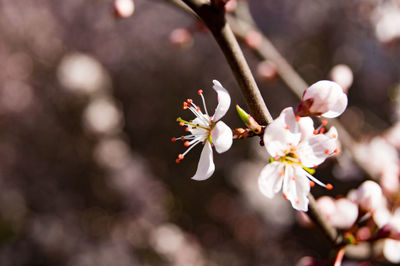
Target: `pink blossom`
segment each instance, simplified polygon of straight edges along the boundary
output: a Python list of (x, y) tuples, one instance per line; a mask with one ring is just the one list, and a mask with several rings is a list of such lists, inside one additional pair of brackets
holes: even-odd
[(317, 201), (317, 205), (322, 214), (323, 214), (331, 225), (337, 228), (344, 229), (348, 228), (352, 226), (356, 220), (358, 216), (358, 209), (357, 205), (350, 200), (345, 198), (341, 198), (336, 200), (332, 198), (327, 196), (322, 196)]
[(296, 114), (302, 116), (307, 116), (312, 115), (317, 116), (321, 116), (329, 118), (333, 118), (338, 116), (343, 113), (347, 106), (348, 101), (347, 96), (343, 91), (342, 87), (336, 83), (332, 81), (322, 80), (312, 85), (304, 91), (303, 95), (302, 100), (296, 111)]
[(362, 210), (368, 212), (373, 212), (381, 205), (382, 197), (383, 197), (381, 188), (376, 182), (367, 180), (369, 181), (367, 181), (363, 182), (358, 188), (356, 194), (356, 198), (357, 202)]

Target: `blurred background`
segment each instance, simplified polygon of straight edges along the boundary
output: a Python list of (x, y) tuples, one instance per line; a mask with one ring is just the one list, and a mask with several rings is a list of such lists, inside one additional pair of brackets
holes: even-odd
[[(182, 109), (182, 102), (189, 97), (200, 103), (196, 90), (203, 89), (209, 109), (213, 110), (217, 103), (211, 80), (217, 79), (229, 90), (233, 103), (246, 107), (235, 80), (212, 36), (191, 17), (171, 4), (161, 0), (135, 0), (135, 13), (127, 19), (118, 18), (113, 11), (113, 0), (25, 1), (0, 0), (0, 7), (0, 199), (0, 265), (66, 265), (71, 266), (116, 265), (294, 265), (304, 256), (328, 258), (330, 244), (317, 229), (301, 227), (296, 221), (296, 213), (280, 195), (273, 200), (266, 199), (258, 192), (257, 179), (259, 172), (267, 162), (267, 154), (256, 138), (237, 141), (227, 153), (215, 155), (216, 171), (210, 179), (199, 183), (190, 179), (196, 169), (201, 147), (196, 147), (177, 165), (174, 159), (186, 149), (181, 143), (171, 143), (171, 137), (185, 134), (175, 118), (193, 119), (191, 115)], [(397, 1), (359, 0), (355, 1), (291, 0), (249, 1), (250, 9), (258, 26), (309, 84), (329, 77), (330, 70), (337, 64), (346, 64), (354, 74), (354, 82), (349, 91), (349, 107), (341, 120), (356, 139), (377, 134), (390, 126), (396, 119), (396, 89), (399, 85), (400, 49), (397, 39), (400, 32), (400, 7)], [(333, 161), (327, 161), (317, 172), (317, 177), (334, 185), (336, 189), (328, 192), (321, 188), (313, 188), (313, 195), (343, 195), (364, 179), (363, 173), (349, 161), (345, 171)], [(257, 76), (258, 84), (274, 118), (285, 107), (298, 105), (298, 100), (279, 79)], [(245, 54), (255, 75), (260, 61), (247, 45), (243, 44)], [(223, 121), (233, 128), (243, 126), (232, 107)], [(183, 41), (176, 36), (178, 27), (188, 30)]]

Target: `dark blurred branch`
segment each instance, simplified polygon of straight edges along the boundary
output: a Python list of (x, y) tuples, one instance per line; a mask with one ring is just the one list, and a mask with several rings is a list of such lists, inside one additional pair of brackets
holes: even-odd
[(216, 8), (207, 1), (195, 0), (183, 0), (204, 22), (211, 31), (214, 37), (218, 43), (228, 62), (240, 87), (253, 116), (256, 120), (262, 124), (269, 124), (273, 120), (267, 108), (252, 74), (240, 47), (225, 17), (225, 8)]
[[(265, 104), (254, 78), (244, 57), (241, 49), (232, 31), (230, 26), (226, 20), (224, 8), (218, 9), (211, 5), (209, 1), (193, 0), (181, 0), (201, 18), (211, 31), (223, 52), (240, 86), (247, 103), (249, 106), (252, 114), (259, 123), (266, 125), (273, 121), (273, 120)], [(340, 239), (336, 229), (329, 224), (325, 218), (319, 211), (312, 195), (309, 193), (309, 216), (314, 222), (324, 233), (332, 243), (337, 244)], [(287, 80), (294, 79), (290, 83), (293, 88), (297, 88), (299, 80), (302, 80), (291, 67), (275, 49), (275, 59), (279, 59), (281, 64), (281, 72), (292, 71), (292, 77)], [(306, 84), (304, 80), (297, 90), (302, 91), (306, 88)], [(273, 47), (271, 43), (269, 48)]]

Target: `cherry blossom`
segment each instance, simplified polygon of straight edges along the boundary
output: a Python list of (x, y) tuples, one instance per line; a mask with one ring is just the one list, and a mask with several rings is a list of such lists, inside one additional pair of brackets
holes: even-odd
[(213, 160), (213, 156), (212, 147), (214, 146), (218, 153), (222, 153), (226, 151), (231, 147), (233, 139), (232, 130), (223, 122), (219, 120), (225, 115), (229, 108), (231, 100), (228, 92), (217, 80), (213, 80), (213, 89), (217, 92), (218, 98), (218, 103), (213, 116), (209, 116), (201, 89), (198, 92), (202, 99), (205, 113), (202, 112), (199, 106), (195, 105), (192, 99), (189, 99), (183, 103), (183, 108), (191, 111), (196, 117), (194, 120), (186, 121), (179, 117), (177, 120), (181, 126), (186, 126), (185, 130), (191, 133), (191, 134), (172, 139), (173, 142), (180, 140), (184, 141), (184, 146), (189, 148), (183, 153), (178, 155), (176, 162), (179, 163), (189, 151), (199, 143), (203, 143), (203, 148), (196, 172), (192, 179), (201, 181), (209, 178), (213, 174), (215, 167)]
[(278, 118), (273, 121), (266, 129), (263, 137), (266, 149), (272, 158), (272, 162), (264, 167), (259, 176), (259, 188), (264, 195), (271, 198), (282, 189), (284, 197), (290, 201), (293, 207), (297, 210), (308, 211), (308, 201), (307, 196), (310, 190), (310, 185), (316, 183), (329, 189), (333, 188), (330, 184), (326, 185), (322, 183), (310, 174), (313, 170), (312, 168), (322, 163), (327, 158), (337, 153), (337, 133), (334, 128), (329, 134), (315, 134), (312, 119), (308, 117), (302, 118), (296, 117), (291, 107), (284, 109)]
[(338, 84), (332, 81), (322, 80), (315, 83), (305, 90), (302, 97), (302, 101), (296, 110), (296, 114), (300, 116), (307, 116), (311, 115), (318, 116), (322, 116), (328, 118), (333, 118), (338, 116), (343, 113), (347, 106), (348, 101), (347, 96), (343, 91), (342, 87)]

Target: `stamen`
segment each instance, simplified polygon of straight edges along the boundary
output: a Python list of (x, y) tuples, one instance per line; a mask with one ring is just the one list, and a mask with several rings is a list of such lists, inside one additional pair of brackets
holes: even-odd
[(314, 187), (315, 186), (315, 182), (314, 181), (310, 181), (310, 187)]
[(172, 137), (171, 140), (171, 142), (176, 142), (176, 137)]
[(287, 130), (291, 129), (290, 128), (289, 125), (286, 125), (285, 128)]
[(183, 154), (179, 154), (178, 157), (179, 160), (183, 160), (184, 159), (184, 155)]
[(328, 186), (326, 185), (317, 179), (306, 171), (304, 171), (304, 172), (309, 179), (313, 182), (314, 182), (319, 185), (326, 188)]
[(174, 161), (178, 164), (181, 162), (179, 161), (181, 160), (177, 159)]
[(204, 90), (199, 89), (201, 90), (198, 90), (198, 95), (202, 95), (203, 91)]
[(328, 122), (327, 120), (323, 120), (321, 121), (324, 126), (325, 126), (329, 123)]
[(329, 154), (330, 153), (328, 149), (327, 148), (324, 152), (325, 154)]
[(188, 128), (187, 126), (185, 129), (186, 132), (189, 132), (190, 130), (189, 126)]
[(335, 149), (334, 152), (335, 154), (339, 154), (341, 152), (337, 149)]
[(187, 103), (191, 104), (192, 102), (193, 104), (193, 100), (191, 99), (187, 99)]
[(198, 105), (196, 108), (196, 111), (200, 112), (200, 107)]
[(300, 116), (296, 116), (295, 118), (298, 123), (300, 120)]
[(287, 195), (284, 193), (283, 192), (283, 196), (286, 200), (287, 199)]
[(323, 127), (320, 129), (320, 132), (321, 134), (324, 133), (326, 129)]
[(284, 174), (284, 170), (282, 170), (279, 172), (279, 176), (281, 176), (281, 178)]
[(296, 181), (296, 177), (294, 175), (292, 178), (292, 181)]
[(199, 93), (199, 95), (200, 95), (202, 99), (203, 105), (205, 112), (207, 115), (208, 116), (209, 116), (205, 101), (205, 99), (202, 93)]
[(180, 138), (182, 142), (183, 141), (185, 140), (185, 136), (181, 136)]
[(300, 200), (298, 198), (296, 201), (296, 204), (300, 204)]
[(190, 145), (189, 141), (185, 141), (184, 144), (185, 147), (188, 147)]
[(328, 190), (332, 190), (333, 189), (333, 185), (332, 185), (328, 183), (326, 186), (326, 187)]
[(180, 127), (181, 126), (184, 126), (185, 125), (184, 122), (179, 122)]
[(186, 103), (188, 102), (183, 102), (183, 109), (185, 110), (189, 108), (188, 104)]

